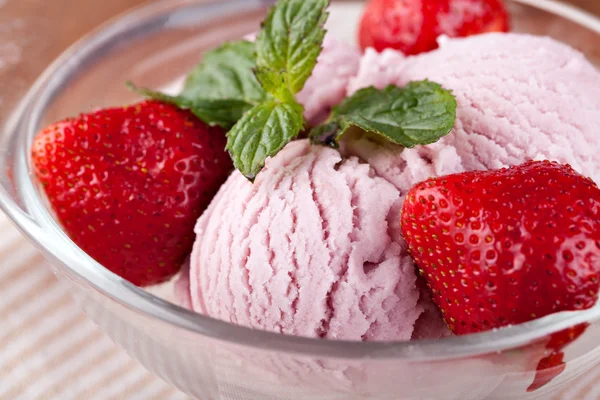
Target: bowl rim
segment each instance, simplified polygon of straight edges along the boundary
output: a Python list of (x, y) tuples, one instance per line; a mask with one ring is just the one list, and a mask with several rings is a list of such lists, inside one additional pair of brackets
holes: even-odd
[[(25, 212), (7, 194), (0, 194), (0, 206), (26, 236), (45, 252), (61, 262), (68, 270), (114, 301), (145, 316), (193, 333), (218, 340), (265, 350), (299, 354), (306, 356), (332, 357), (340, 359), (388, 359), (418, 361), (442, 360), (494, 353), (524, 346), (555, 332), (600, 318), (600, 304), (583, 311), (559, 313), (523, 324), (471, 335), (450, 337), (442, 339), (398, 342), (364, 342), (318, 339), (286, 335), (243, 327), (193, 312), (161, 299), (148, 292), (133, 285), (104, 268), (75, 245), (62, 230), (38, 195), (28, 167), (28, 145), (37, 131), (37, 123), (53, 96), (74, 72), (79, 62), (93, 56), (100, 48), (143, 22), (189, 7), (217, 7), (239, 11), (241, 7), (264, 7), (273, 1), (265, 0), (215, 0), (199, 4), (184, 0), (163, 0), (135, 8), (107, 22), (71, 46), (48, 67), (31, 88), (9, 120), (5, 129), (6, 135), (14, 137), (24, 125), (27, 131), (19, 141), (22, 172), (15, 177), (18, 189), (24, 196)], [(600, 34), (600, 19), (573, 6), (551, 0), (509, 0), (514, 2), (543, 10), (570, 20)]]

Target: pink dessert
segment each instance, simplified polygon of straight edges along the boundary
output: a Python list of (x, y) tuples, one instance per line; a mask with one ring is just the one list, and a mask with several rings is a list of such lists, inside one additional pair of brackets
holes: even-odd
[[(396, 50), (359, 49), (326, 36), (327, 0), (278, 0), (255, 36), (224, 44), (206, 53), (176, 96), (131, 86), (150, 100), (127, 107), (102, 110), (58, 122), (41, 131), (32, 147), (32, 164), (54, 210), (74, 241), (109, 269), (141, 287), (163, 282), (179, 272), (174, 291), (179, 304), (197, 313), (253, 329), (308, 338), (355, 341), (406, 341), (475, 333), (523, 323), (559, 312), (589, 309), (597, 303), (600, 286), (600, 188), (599, 136), (600, 128), (600, 73), (577, 51), (552, 39), (520, 34), (490, 33), (459, 39), (437, 38), (441, 22), (435, 15), (452, 15), (458, 3), (466, 13), (454, 21), (464, 28), (457, 36), (509, 29), (502, 2), (481, 0), (411, 4), (401, 1), (373, 1), (360, 35), (375, 33), (378, 45), (388, 47), (391, 32), (397, 49), (406, 38), (413, 40), (412, 50), (440, 48), (409, 57)], [(257, 355), (241, 349), (235, 356), (291, 382), (331, 381), (343, 391), (354, 391), (354, 377), (376, 382), (381, 371), (367, 370), (359, 363), (326, 363), (278, 353)], [(554, 333), (530, 348), (536, 350), (514, 362), (511, 353), (500, 352), (471, 367), (506, 374), (537, 371), (528, 391), (539, 390), (565, 369), (565, 348), (588, 329), (585, 322)], [(435, 383), (426, 366), (411, 373), (392, 371), (417, 390)], [(445, 368), (454, 394), (462, 397), (461, 372)], [(493, 29), (482, 25), (475, 10), (483, 10)], [(495, 383), (479, 382), (483, 394)], [(96, 241), (98, 229), (109, 240)], [(401, 18), (386, 18), (392, 12), (404, 13)]]
[[(181, 269), (175, 288), (179, 303), (193, 311), (246, 327), (302, 337), (363, 341), (398, 341), (441, 338), (450, 334), (446, 304), (469, 302), (467, 279), (452, 301), (432, 292), (433, 287), (445, 287), (469, 262), (474, 274), (481, 274), (481, 255), (474, 249), (474, 259), (460, 259), (464, 237), (450, 235), (451, 226), (441, 228), (427, 249), (419, 245), (434, 227), (443, 205), (433, 205), (434, 216), (425, 224), (409, 227), (414, 240), (409, 249), (401, 220), (418, 221), (418, 214), (403, 220), (406, 193), (424, 180), (470, 171), (499, 169), (537, 159), (569, 163), (574, 171), (592, 178), (575, 180), (582, 185), (600, 180), (598, 133), (600, 129), (600, 73), (577, 51), (551, 39), (519, 34), (491, 33), (460, 39), (439, 38), (439, 49), (408, 57), (396, 50), (359, 49), (326, 36), (327, 2), (323, 0), (280, 0), (272, 9), (257, 35), (212, 49), (188, 77), (179, 96), (133, 87), (152, 100), (123, 108), (98, 111), (52, 125), (37, 136), (32, 153), (36, 173), (60, 218), (73, 237), (86, 233), (79, 245), (121, 276), (141, 286), (168, 280)], [(425, 9), (410, 9), (431, 28), (440, 23)], [(518, 239), (511, 236), (502, 244), (499, 237), (485, 237), (519, 253)], [(98, 228), (116, 244), (109, 248), (93, 236)], [(431, 265), (421, 265), (415, 252), (429, 253)], [(586, 306), (595, 303), (597, 290), (589, 290)], [(567, 211), (584, 200), (568, 198)], [(563, 287), (573, 271), (562, 268)], [(493, 278), (497, 278), (496, 265), (485, 265)], [(146, 198), (149, 187), (155, 187), (154, 202)], [(468, 7), (486, 4), (480, 0), (471, 0)], [(181, 132), (186, 132), (190, 139), (183, 144)], [(392, 10), (408, 10), (395, 2)], [(479, 243), (478, 237), (470, 238), (472, 247)], [(592, 267), (586, 279), (596, 279)], [(443, 269), (447, 274), (424, 273)], [(202, 145), (189, 141), (202, 138)]]
[(359, 73), (350, 83), (349, 94), (371, 85), (381, 88), (389, 84), (403, 85), (412, 80), (427, 79), (439, 82), (452, 91), (458, 102), (457, 119), (454, 131), (434, 144), (410, 149), (402, 149), (392, 146), (385, 150), (374, 144), (363, 141), (348, 143), (348, 151), (368, 161), (378, 173), (393, 182), (403, 194), (417, 182), (433, 177), (471, 170), (494, 169), (521, 163), (529, 159), (549, 159), (570, 164), (578, 171), (600, 182), (600, 165), (596, 156), (600, 151), (600, 97), (596, 95), (600, 84), (600, 75), (581, 53), (563, 44), (548, 38), (517, 34), (486, 34), (463, 39), (441, 39), (441, 49), (409, 58), (396, 51), (388, 49), (380, 53), (368, 49), (362, 59)]
[(314, 69), (311, 76), (306, 83), (302, 91), (297, 94), (297, 99), (305, 108), (304, 116), (310, 124), (316, 125), (326, 119), (332, 107), (340, 103), (347, 95), (349, 81), (358, 73), (361, 54), (357, 48), (339, 41), (328, 35), (324, 39), (322, 52)]
[(294, 335), (351, 340), (407, 340), (411, 338), (417, 320), (424, 310), (420, 304), (414, 267), (403, 246), (391, 232), (395, 228), (399, 194), (392, 184), (374, 174), (368, 164), (361, 164), (357, 158), (343, 159), (336, 150), (308, 145), (308, 141), (296, 141), (270, 161), (253, 184), (238, 173), (234, 173), (222, 187), (212, 204), (196, 225), (197, 240), (192, 254), (190, 273), (191, 305), (193, 310), (246, 326)]
[[(366, 166), (353, 157), (343, 161), (335, 150), (308, 147), (306, 142), (293, 143), (271, 160), (253, 185), (236, 172), (223, 187), (196, 227), (197, 240), (192, 255), (189, 287), (180, 283), (179, 295), (190, 292), (192, 310), (247, 326), (295, 335), (358, 340), (398, 340), (441, 337), (448, 332), (425, 289), (419, 299), (416, 274), (395, 218), (407, 190), (424, 179), (470, 170), (498, 168), (537, 158), (564, 161), (600, 180), (600, 166), (592, 156), (600, 150), (600, 141), (594, 140), (600, 130), (600, 102), (595, 94), (600, 85), (600, 73), (577, 51), (550, 39), (517, 34), (488, 34), (465, 39), (443, 39), (439, 50), (409, 58), (392, 49), (379, 53), (369, 49), (361, 59), (357, 75), (349, 79), (348, 94), (372, 85), (381, 89), (390, 83), (402, 86), (412, 80), (431, 79), (449, 87), (458, 100), (457, 119), (454, 131), (434, 144), (408, 149), (370, 137), (348, 136), (342, 143), (343, 153), (370, 163)], [(346, 81), (348, 71), (317, 66), (309, 83)], [(328, 113), (331, 101), (320, 103), (315, 115)], [(355, 183), (349, 183), (348, 171), (362, 175)], [(365, 189), (347, 190), (360, 182)], [(352, 219), (351, 208), (356, 200), (356, 216)], [(342, 95), (331, 99), (341, 101)]]

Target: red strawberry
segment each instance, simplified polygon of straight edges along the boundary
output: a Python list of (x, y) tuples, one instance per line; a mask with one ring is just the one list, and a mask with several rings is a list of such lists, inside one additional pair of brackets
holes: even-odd
[(154, 100), (131, 106), (107, 109), (58, 122), (43, 130), (33, 142), (32, 157), (35, 173), (44, 188), (49, 201), (68, 235), (87, 253), (107, 268), (135, 284), (142, 286), (154, 284), (164, 281), (176, 273), (190, 251), (194, 238), (193, 226), (233, 167), (225, 150), (225, 134), (221, 129), (208, 127), (187, 111)]
[(578, 174), (569, 167), (546, 161), (532, 162), (499, 171), (469, 172), (430, 180), (415, 186), (407, 196), (402, 213), (402, 230), (417, 265), (427, 281), (450, 329), (456, 334), (466, 334), (523, 322), (561, 311), (587, 309), (598, 299), (600, 263), (600, 189), (590, 180)]
[(374, 47), (378, 51), (388, 48), (397, 49), (408, 55), (416, 54), (432, 50), (438, 47), (437, 38), (443, 34), (453, 37), (462, 37), (489, 32), (507, 32), (509, 28), (509, 18), (502, 0), (371, 0), (368, 4), (360, 24), (359, 41), (362, 48)]

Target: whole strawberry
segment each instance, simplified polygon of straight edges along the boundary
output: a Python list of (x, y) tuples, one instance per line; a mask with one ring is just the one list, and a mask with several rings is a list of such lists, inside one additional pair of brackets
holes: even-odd
[(92, 257), (107, 268), (136, 285), (143, 286), (159, 283), (169, 278), (177, 272), (190, 251), (194, 238), (193, 228), (196, 221), (232, 169), (230, 158), (224, 150), (226, 140), (223, 130), (208, 127), (188, 112), (160, 102), (149, 101), (127, 107), (106, 109), (56, 123), (43, 130), (36, 138), (32, 147), (32, 158), (34, 170), (58, 218), (71, 239)]
[(373, 47), (378, 51), (390, 48), (399, 50), (408, 55), (416, 54), (432, 50), (438, 47), (437, 38), (441, 35), (446, 35), (452, 37), (462, 37), (489, 32), (507, 32), (509, 28), (508, 15), (502, 0), (370, 0), (361, 21), (359, 33), (359, 41), (362, 48)]
[(576, 173), (571, 167), (545, 161), (534, 162), (496, 171), (470, 172), (429, 180), (414, 187), (407, 195), (402, 214), (402, 232), (420, 272), (426, 279), (450, 329), (457, 334), (471, 333), (523, 322), (561, 311), (587, 309), (598, 299), (600, 263), (600, 189), (590, 180)]

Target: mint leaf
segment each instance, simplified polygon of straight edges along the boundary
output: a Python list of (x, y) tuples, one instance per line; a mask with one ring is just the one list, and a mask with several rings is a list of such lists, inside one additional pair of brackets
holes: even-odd
[(328, 122), (312, 131), (310, 135), (313, 142), (330, 145), (336, 147), (339, 139), (349, 127), (356, 126), (366, 131), (379, 134), (394, 143), (410, 148), (415, 146), (434, 143), (453, 129), (455, 121), (457, 103), (453, 95), (439, 84), (428, 81), (410, 82), (406, 87), (389, 86), (381, 91), (373, 87), (360, 90), (350, 97), (346, 99), (334, 109)]
[(200, 119), (210, 125), (218, 125), (226, 129), (230, 128), (249, 110), (266, 99), (267, 94), (261, 86), (253, 72), (256, 65), (255, 45), (247, 41), (239, 41), (225, 44), (218, 48), (207, 53), (202, 61), (190, 74), (186, 80), (183, 91), (177, 96), (172, 96), (159, 92), (141, 88), (136, 88), (133, 84), (129, 84), (130, 88), (146, 97), (176, 105), (183, 109), (189, 109)]
[(325, 34), (324, 25), (328, 16), (326, 9), (330, 0), (279, 0), (270, 11), (255, 44), (243, 41), (226, 44), (206, 54), (204, 59), (189, 76), (180, 95), (172, 96), (146, 89), (133, 89), (147, 97), (171, 103), (191, 111), (204, 122), (229, 128), (227, 146), (236, 167), (249, 179), (254, 179), (263, 166), (267, 157), (273, 156), (298, 134), (304, 125), (303, 108), (294, 97), (303, 87), (313, 70), (322, 49), (322, 44)]
[(275, 6), (271, 9), (256, 40), (257, 65), (260, 70), (258, 77), (264, 88), (278, 98), (280, 93), (274, 90), (273, 82), (279, 82), (282, 76), (289, 91), (293, 95), (301, 91), (312, 72), (322, 49), (322, 44), (325, 34), (324, 25), (328, 16), (326, 10), (329, 0), (279, 0)]
[(281, 73), (275, 74), (272, 70), (259, 67), (255, 69), (255, 74), (265, 90), (271, 95), (280, 101), (287, 102), (296, 102), (294, 95), (289, 90), (286, 84), (286, 78), (285, 73)]
[[(231, 128), (251, 107), (249, 104), (241, 100), (225, 99), (204, 99), (198, 98), (189, 103), (189, 110), (199, 119), (212, 126), (217, 125), (227, 129)], [(178, 103), (181, 108), (188, 108), (185, 103)]]
[(302, 107), (296, 103), (282, 103), (272, 100), (258, 105), (246, 113), (228, 134), (227, 148), (231, 154), (235, 167), (248, 179), (253, 180), (262, 168), (267, 157), (274, 155), (299, 133), (303, 126)]
[(186, 81), (181, 96), (187, 99), (223, 99), (243, 101), (251, 105), (255, 105), (265, 100), (266, 94), (254, 75), (253, 70), (256, 66), (255, 44), (247, 41), (239, 41), (227, 43), (216, 49), (206, 53), (202, 62), (191, 72)]
[(227, 99), (186, 98), (184, 95), (172, 96), (159, 92), (143, 88), (138, 88), (131, 83), (126, 84), (134, 91), (145, 97), (156, 100), (175, 105), (182, 109), (190, 110), (194, 115), (204, 122), (212, 126), (217, 125), (227, 129), (232, 127), (252, 106), (243, 100)]
[(273, 156), (299, 133), (304, 123), (302, 106), (295, 100), (294, 95), (300, 91), (313, 70), (321, 51), (325, 31), (323, 27), (328, 15), (325, 10), (329, 4), (329, 0), (279, 0), (271, 10), (256, 41), (256, 62), (255, 75), (266, 92), (268, 99), (248, 111), (229, 132), (227, 147), (238, 170), (252, 181), (262, 168), (267, 157)]

